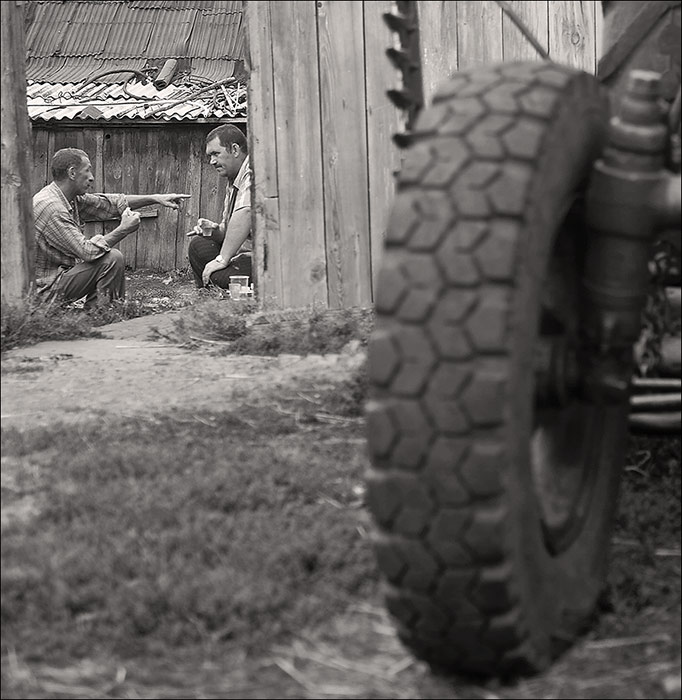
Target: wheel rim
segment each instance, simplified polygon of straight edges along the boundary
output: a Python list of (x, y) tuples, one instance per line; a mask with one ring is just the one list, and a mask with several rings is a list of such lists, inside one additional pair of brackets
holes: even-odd
[(567, 549), (580, 533), (589, 510), (589, 499), (598, 469), (600, 439), (604, 425), (603, 409), (575, 401), (568, 406), (555, 409), (544, 409), (536, 413), (536, 425), (531, 438), (531, 460), (534, 485), (541, 516), (543, 533), (548, 550), (553, 554), (559, 554)]
[[(601, 443), (605, 422), (603, 408), (580, 400), (568, 383), (557, 390), (562, 399), (557, 406), (548, 406), (536, 396), (533, 427), (530, 442), (531, 473), (546, 547), (550, 553), (557, 555), (568, 549), (582, 531), (589, 509), (590, 497), (601, 458)], [(543, 287), (541, 313), (539, 321), (539, 341), (554, 343), (554, 347), (577, 348), (579, 340), (580, 285), (582, 262), (580, 247), (581, 233), (586, 231), (580, 203), (583, 198), (578, 196), (559, 227), (548, 266), (547, 279)], [(562, 382), (567, 380), (562, 371)]]

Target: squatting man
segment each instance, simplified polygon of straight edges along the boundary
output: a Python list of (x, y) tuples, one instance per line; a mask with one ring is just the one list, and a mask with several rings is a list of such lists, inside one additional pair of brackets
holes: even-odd
[(217, 223), (200, 217), (196, 226), (187, 235), (193, 237), (189, 245), (188, 257), (197, 287), (201, 288), (211, 283), (224, 289), (229, 287), (230, 275), (252, 276), (251, 208), (251, 174), (246, 137), (238, 127), (228, 124), (216, 128), (206, 136), (206, 155), (220, 177), (227, 178), (228, 183), (221, 222)]
[[(112, 247), (139, 228), (140, 216), (135, 210), (145, 206), (156, 204), (176, 209), (189, 194), (155, 194), (145, 195), (99, 194), (90, 193), (94, 180), (90, 159), (84, 151), (72, 147), (56, 151), (52, 160), (52, 182), (39, 191), (33, 198), (36, 250), (36, 285), (38, 293), (48, 299), (58, 299), (67, 302), (85, 298), (84, 309), (89, 309), (125, 297), (125, 263), (123, 253)], [(105, 235), (100, 234), (87, 238), (83, 233), (83, 219), (106, 220), (120, 218), (119, 226)]]

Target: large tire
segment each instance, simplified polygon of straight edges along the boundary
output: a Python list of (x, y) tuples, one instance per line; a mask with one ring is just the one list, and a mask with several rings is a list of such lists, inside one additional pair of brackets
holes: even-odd
[(546, 315), (569, 341), (579, 337), (579, 287), (586, 234), (576, 207), (593, 162), (602, 149), (608, 118), (608, 98), (593, 76), (549, 63), (496, 65), (457, 74), (437, 92), (433, 105), (421, 114), (399, 178), (377, 285), (376, 326), (368, 350), (370, 397), (366, 409), (372, 467), (368, 475), (368, 504), (377, 526), (375, 541), (378, 562), (387, 586), (387, 607), (396, 620), (401, 639), (422, 659), (454, 671), (501, 675), (539, 672), (585, 627), (603, 588), (627, 429), (627, 401), (611, 407), (593, 406), (573, 398), (557, 409), (537, 406), (533, 355)]

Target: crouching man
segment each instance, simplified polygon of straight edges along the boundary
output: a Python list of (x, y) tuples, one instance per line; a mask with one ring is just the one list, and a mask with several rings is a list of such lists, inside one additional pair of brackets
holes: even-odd
[[(94, 194), (90, 193), (94, 179), (88, 155), (80, 149), (66, 148), (56, 152), (52, 160), (52, 182), (33, 196), (33, 203), (36, 249), (36, 284), (38, 293), (46, 298), (72, 302), (85, 296), (85, 308), (89, 309), (125, 297), (125, 263), (123, 253), (112, 247), (139, 228), (140, 216), (134, 210), (148, 205), (157, 204), (175, 209), (188, 194), (156, 194), (148, 195)], [(103, 220), (121, 217), (120, 225), (106, 235), (98, 234), (88, 239), (83, 233), (83, 222), (86, 217)]]
[(213, 284), (224, 289), (228, 289), (230, 275), (252, 276), (251, 201), (251, 171), (246, 137), (238, 127), (228, 124), (215, 128), (206, 136), (206, 154), (219, 177), (227, 178), (227, 185), (222, 220), (219, 224), (201, 217), (196, 226), (187, 235), (193, 237), (189, 245), (188, 255), (197, 288), (201, 288)]

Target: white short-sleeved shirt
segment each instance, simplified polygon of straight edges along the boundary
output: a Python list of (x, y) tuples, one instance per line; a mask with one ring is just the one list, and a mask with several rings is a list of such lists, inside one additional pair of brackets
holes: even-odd
[[(251, 182), (252, 172), (250, 166), (249, 156), (247, 155), (242, 164), (232, 184), (228, 185), (225, 197), (223, 215), (221, 225), (226, 232), (228, 223), (234, 211), (251, 206)], [(238, 252), (248, 252), (252, 250), (252, 238), (251, 233), (241, 246)]]

